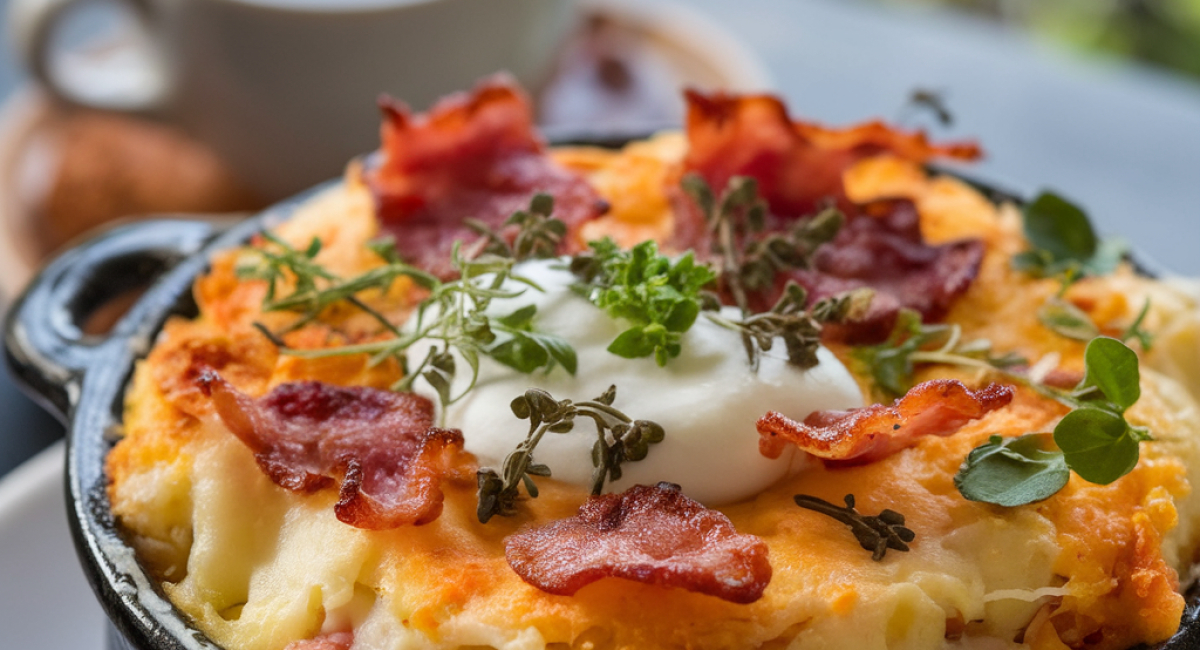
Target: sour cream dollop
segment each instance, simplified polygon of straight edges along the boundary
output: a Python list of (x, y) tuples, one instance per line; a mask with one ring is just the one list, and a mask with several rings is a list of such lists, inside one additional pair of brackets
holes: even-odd
[[(481, 466), (500, 469), (506, 456), (528, 435), (528, 421), (515, 418), (510, 402), (530, 387), (541, 387), (557, 399), (590, 400), (600, 395), (613, 383), (617, 388), (614, 406), (630, 417), (658, 422), (665, 430), (665, 440), (651, 447), (645, 460), (622, 464), (623, 477), (605, 488), (617, 492), (636, 484), (675, 483), (689, 496), (709, 506), (731, 503), (752, 497), (808, 461), (792, 450), (775, 460), (760, 455), (755, 421), (771, 409), (800, 421), (814, 411), (862, 406), (862, 395), (848, 370), (824, 346), (818, 350), (819, 365), (806, 371), (787, 364), (782, 343), (762, 357), (757, 373), (751, 370), (739, 334), (715, 324), (702, 315), (683, 337), (681, 354), (660, 368), (652, 358), (624, 359), (605, 349), (626, 327), (569, 288), (576, 278), (557, 260), (522, 262), (514, 272), (535, 281), (545, 292), (529, 289), (517, 298), (494, 300), (488, 312), (503, 315), (530, 304), (537, 305), (536, 330), (560, 335), (574, 347), (579, 361), (575, 377), (559, 367), (548, 373), (522, 374), (483, 356), (477, 386), (446, 412), (446, 426), (462, 429), (466, 450), (475, 455)], [(591, 450), (597, 436), (591, 420), (582, 417), (568, 434), (547, 433), (534, 452), (534, 461), (548, 465), (555, 479), (586, 487), (591, 486)], [(456, 379), (456, 392), (465, 387), (465, 377)], [(412, 350), (415, 359), (424, 351)]]

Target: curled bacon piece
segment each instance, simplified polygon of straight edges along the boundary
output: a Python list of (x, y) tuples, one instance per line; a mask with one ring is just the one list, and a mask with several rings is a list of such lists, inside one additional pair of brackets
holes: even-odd
[(311, 492), (333, 485), (337, 477), (342, 477), (339, 499), (334, 509), (339, 520), (358, 528), (381, 529), (429, 523), (441, 514), (443, 497), (439, 482), (464, 444), (461, 432), (433, 427), (433, 404), (422, 396), (361, 387), (340, 387), (314, 381), (281, 384), (259, 400), (246, 396), (214, 372), (204, 372), (198, 380), (201, 390), (212, 398), (216, 411), (226, 427), (251, 449), (262, 471), (277, 485), (295, 492)]
[(915, 443), (920, 437), (928, 435), (946, 436), (955, 432), (968, 422), (1009, 404), (1014, 396), (1013, 388), (1004, 385), (994, 384), (973, 392), (957, 380), (939, 379), (918, 384), (890, 407), (880, 404), (844, 411), (819, 411), (809, 415), (802, 424), (772, 410), (757, 421), (760, 451), (767, 458), (778, 458), (788, 443), (794, 443), (807, 453), (829, 461), (863, 463), (879, 460)]
[(862, 207), (862, 214), (845, 224), (834, 241), (818, 250), (811, 269), (799, 269), (780, 274), (773, 292), (762, 297), (763, 310), (775, 303), (787, 280), (794, 280), (809, 291), (809, 304), (860, 287), (871, 287), (876, 293), (868, 313), (859, 321), (829, 326), (822, 332), (825, 338), (855, 344), (876, 343), (888, 337), (901, 307), (919, 311), (926, 323), (943, 319), (955, 300), (967, 290), (978, 273), (986, 248), (980, 240), (970, 239), (934, 246), (927, 245), (921, 237), (918, 214), (913, 204), (905, 200), (876, 202)]
[(512, 535), (505, 542), (507, 562), (528, 583), (553, 595), (571, 595), (581, 588), (604, 577), (618, 577), (648, 584), (680, 588), (714, 596), (736, 603), (749, 603), (760, 599), (772, 575), (766, 543), (754, 536), (738, 534), (725, 514), (707, 508), (682, 494), (679, 486), (664, 482), (652, 487), (638, 484), (621, 494), (593, 495), (580, 509), (576, 517)]
[(399, 251), (409, 261), (443, 277), (451, 275), (450, 255), (454, 241), (474, 241), (480, 236), (465, 224), (465, 219), (474, 218), (497, 230), (517, 210), (527, 209), (534, 194), (547, 193), (555, 198), (554, 216), (565, 222), (569, 230), (564, 253), (577, 244), (574, 234), (582, 223), (600, 216), (606, 208), (604, 202), (584, 179), (551, 161), (534, 129), (530, 103), (523, 93), (504, 77), (495, 77), (479, 84), (471, 94), (456, 94), (441, 100), (426, 114), (412, 115), (405, 105), (389, 100), (381, 100), (383, 114), (381, 161), (366, 171), (366, 179), (373, 192), (384, 229), (394, 233)]
[[(763, 311), (775, 303), (789, 278), (809, 290), (810, 303), (865, 285), (877, 291), (871, 310), (862, 321), (825, 329), (826, 338), (857, 344), (878, 342), (888, 336), (900, 307), (919, 310), (926, 321), (939, 321), (956, 299), (968, 289), (983, 262), (984, 246), (979, 240), (966, 240), (938, 246), (927, 245), (921, 236), (917, 212), (909, 201), (886, 201), (862, 206), (851, 204), (845, 196), (842, 174), (859, 159), (886, 153), (920, 163), (939, 157), (970, 160), (980, 157), (980, 149), (972, 143), (930, 144), (922, 132), (901, 132), (876, 121), (837, 131), (791, 118), (781, 100), (768, 95), (741, 96), (687, 92), (689, 152), (684, 163), (685, 172), (699, 173), (717, 193), (736, 175), (756, 178), (760, 195), (769, 205), (766, 231), (782, 231), (816, 211), (825, 201), (836, 201), (849, 218), (835, 240), (818, 250), (812, 269), (780, 274), (773, 289), (754, 297), (754, 308)], [(676, 192), (675, 201), (677, 217), (674, 246), (708, 252), (710, 233), (695, 203)]]
[(758, 181), (760, 194), (768, 203), (774, 216), (794, 218), (814, 212), (825, 199), (832, 198), (845, 203), (842, 173), (858, 160), (885, 152), (919, 163), (940, 157), (968, 160), (978, 159), (982, 153), (976, 144), (967, 142), (934, 145), (920, 132), (903, 132), (880, 122), (870, 122), (844, 129), (830, 129), (814, 123), (791, 119), (783, 102), (771, 95), (735, 95), (723, 93), (704, 94), (690, 90), (685, 93), (688, 107), (686, 127), (689, 149), (684, 165), (685, 170), (699, 173), (717, 193), (735, 176), (752, 176)]

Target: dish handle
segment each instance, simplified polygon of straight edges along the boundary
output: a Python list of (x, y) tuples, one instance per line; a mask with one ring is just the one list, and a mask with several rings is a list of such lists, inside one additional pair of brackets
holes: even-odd
[(88, 321), (106, 306), (147, 287), (189, 255), (195, 254), (220, 231), (212, 222), (162, 219), (119, 226), (58, 256), (35, 277), (8, 311), (4, 331), (5, 356), (12, 376), (33, 399), (66, 423), (78, 399), (84, 374), (104, 344), (110, 340), (128, 337), (137, 326), (129, 319), (120, 320), (106, 333), (89, 332)]

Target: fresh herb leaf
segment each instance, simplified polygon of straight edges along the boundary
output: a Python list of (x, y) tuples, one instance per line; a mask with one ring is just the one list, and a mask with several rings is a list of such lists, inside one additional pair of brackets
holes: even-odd
[[(481, 356), (488, 356), (521, 372), (549, 371), (560, 365), (573, 375), (577, 368), (575, 351), (563, 338), (535, 330), (536, 306), (525, 306), (501, 317), (488, 314), (493, 300), (515, 298), (527, 290), (540, 290), (533, 281), (514, 272), (515, 258), (486, 253), (475, 256), (465, 256), (457, 245), (452, 253), (452, 264), (459, 273), (458, 279), (446, 282), (403, 262), (393, 244), (383, 239), (369, 245), (385, 264), (348, 279), (339, 278), (314, 261), (322, 246), (316, 239), (303, 251), (297, 251), (271, 233), (262, 233), (266, 244), (254, 250), (255, 258), (244, 260), (238, 270), (242, 277), (263, 279), (269, 283), (263, 311), (287, 311), (299, 314), (289, 331), (320, 318), (325, 309), (340, 302), (349, 303), (373, 316), (391, 336), (368, 343), (317, 349), (289, 349), (280, 335), (258, 324), (259, 329), (285, 353), (305, 359), (367, 353), (373, 365), (393, 358), (404, 370), (404, 377), (391, 386), (395, 390), (411, 390), (418, 379), (424, 380), (438, 394), (443, 410), (475, 385)], [(367, 290), (385, 291), (401, 276), (428, 290), (428, 297), (419, 304), (404, 330), (365, 303), (358, 295)], [(515, 249), (507, 249), (509, 253), (541, 254), (562, 225), (549, 217), (553, 201), (541, 196), (535, 197), (528, 212), (517, 213), (509, 222), (518, 228)], [(451, 393), (455, 377), (462, 371), (455, 359), (466, 363), (471, 379), (460, 394)], [(421, 340), (433, 343), (413, 367), (407, 350)], [(293, 288), (287, 295), (281, 295), (288, 284)]]
[(744, 314), (749, 313), (749, 294), (772, 287), (779, 272), (791, 269), (811, 268), (812, 256), (818, 247), (834, 239), (846, 219), (836, 208), (828, 208), (810, 218), (798, 220), (790, 231), (761, 236), (766, 220), (767, 204), (758, 194), (757, 182), (753, 177), (735, 176), (731, 178), (718, 199), (702, 177), (692, 172), (682, 179), (683, 190), (693, 199), (704, 215), (709, 231), (713, 234), (712, 251), (719, 261), (718, 288), (731, 297)]
[(1124, 331), (1119, 338), (1123, 342), (1136, 338), (1144, 351), (1151, 351), (1154, 339), (1154, 335), (1142, 328), (1142, 324), (1148, 313), (1151, 305), (1149, 297), (1144, 303), (1142, 308), (1131, 324)]
[(1123, 476), (1133, 469), (1138, 460), (1140, 439), (1121, 415), (1103, 409), (1086, 407), (1074, 410), (1067, 414), (1055, 428), (1054, 437), (1056, 443), (1062, 450), (1067, 465), (1081, 477), (1091, 482), (1106, 485)]
[(1069, 480), (1070, 472), (1062, 451), (1055, 448), (1048, 434), (1031, 433), (1015, 438), (1004, 438), (994, 435), (984, 444), (972, 450), (953, 480), (955, 485), (964, 498), (1010, 507), (1028, 504), (1046, 499), (1061, 490)]
[(865, 313), (874, 294), (870, 289), (857, 289), (818, 302), (806, 309), (807, 293), (800, 285), (789, 281), (777, 303), (769, 311), (746, 316), (739, 320), (728, 319), (716, 313), (705, 314), (714, 323), (740, 332), (751, 368), (757, 372), (762, 353), (772, 350), (776, 338), (781, 339), (785, 346), (789, 364), (805, 369), (814, 367), (818, 364), (817, 354), (822, 326), (828, 323), (855, 320)]
[(1035, 249), (1049, 254), (1051, 263), (1089, 260), (1096, 252), (1098, 241), (1089, 219), (1083, 210), (1063, 197), (1051, 192), (1043, 192), (1024, 208), (1025, 234)]
[[(1097, 337), (1090, 342), (1085, 351), (1085, 377), (1072, 391), (1065, 391), (1034, 383), (1022, 375), (1009, 376), (1073, 409), (1055, 426), (1053, 437), (1065, 466), (1085, 480), (1105, 486), (1128, 473), (1137, 465), (1140, 453), (1140, 442), (1152, 439), (1147, 428), (1132, 425), (1124, 416), (1125, 411), (1136, 403), (1140, 396), (1138, 359), (1133, 351), (1116, 339)], [(1032, 458), (1022, 466), (1014, 465), (1013, 457), (994, 459), (996, 440), (991, 441), (971, 452), (955, 481), (965, 498), (1006, 505), (1020, 501), (1033, 493), (1027, 474), (1038, 474), (1037, 486), (1043, 494), (1049, 490), (1051, 476), (1060, 475), (1051, 457), (1021, 453)], [(1032, 462), (1039, 459), (1045, 461), (1045, 475), (1038, 473)], [(1009, 451), (1019, 451), (1015, 442), (1004, 442)], [(1045, 454), (1055, 453), (1039, 447)]]
[(1083, 275), (1104, 275), (1112, 272), (1127, 252), (1127, 246), (1119, 240), (1099, 240), (1086, 214), (1081, 208), (1055, 193), (1045, 191), (1024, 207), (1024, 230), (1032, 248), (1013, 257), (1013, 268), (1038, 277), (1063, 277), (1068, 283)]
[(1085, 377), (1072, 393), (1075, 398), (1121, 414), (1140, 398), (1140, 375), (1137, 355), (1123, 343), (1112, 338), (1100, 337), (1090, 342), (1085, 351)]
[(610, 238), (588, 244), (592, 251), (574, 257), (569, 268), (579, 279), (574, 289), (605, 311), (612, 318), (625, 321), (631, 326), (621, 333), (608, 348), (611, 353), (627, 358), (654, 357), (657, 364), (661, 366), (680, 354), (682, 336), (694, 323), (702, 307), (701, 289), (715, 278), (714, 272), (706, 266), (697, 264), (692, 253), (687, 253), (673, 261), (659, 252), (654, 241), (647, 241), (623, 251)]
[(468, 227), (483, 236), (482, 253), (522, 261), (530, 259), (548, 259), (556, 256), (559, 246), (567, 231), (565, 223), (552, 217), (554, 201), (550, 194), (536, 194), (532, 199), (528, 210), (517, 211), (503, 223), (502, 229), (516, 229), (510, 240), (501, 232), (476, 219), (470, 218), (464, 222)]
[(526, 374), (530, 374), (540, 369), (550, 370), (557, 364), (562, 366), (568, 373), (574, 375), (577, 370), (577, 358), (574, 349), (561, 337), (536, 331), (534, 327), (534, 321), (537, 311), (536, 305), (529, 305), (519, 309), (508, 315), (493, 319), (489, 326), (494, 330), (508, 335), (508, 339), (488, 349), (487, 354), (497, 361)]
[(1038, 310), (1037, 317), (1044, 326), (1060, 335), (1074, 340), (1089, 341), (1100, 335), (1100, 331), (1088, 314), (1063, 298), (1056, 296), (1047, 300)]
[(757, 370), (762, 353), (771, 349), (776, 338), (783, 338), (790, 364), (807, 369), (816, 365), (822, 325), (862, 318), (874, 293), (866, 289), (853, 291), (820, 301), (807, 310), (807, 292), (791, 281), (776, 303), (768, 312), (752, 313), (749, 295), (773, 288), (779, 273), (786, 270), (811, 268), (813, 254), (819, 247), (835, 238), (846, 218), (832, 206), (809, 218), (798, 220), (788, 232), (762, 235), (767, 215), (767, 204), (758, 194), (757, 181), (750, 177), (735, 176), (731, 178), (718, 199), (704, 179), (697, 174), (687, 174), (681, 185), (703, 213), (712, 238), (712, 251), (721, 266), (717, 278), (717, 293), (710, 296), (707, 305), (714, 312), (720, 303), (719, 294), (726, 296), (741, 310), (742, 318), (739, 322), (711, 312), (708, 316), (715, 323), (740, 332), (752, 368)]
[(1027, 360), (1013, 353), (997, 356), (992, 353), (991, 343), (984, 339), (962, 341), (961, 328), (955, 324), (923, 324), (920, 313), (909, 309), (901, 309), (887, 340), (880, 344), (854, 347), (850, 354), (861, 372), (870, 375), (877, 390), (883, 399), (895, 399), (904, 395), (913, 385), (913, 375), (918, 364), (938, 363), (964, 366), (990, 370), (1002, 370), (1028, 364)]
[(1115, 339), (1100, 337), (1090, 341), (1085, 351), (1085, 377), (1072, 392), (1059, 396), (1059, 400), (1075, 408), (1055, 427), (1054, 440), (1063, 451), (1070, 468), (1085, 479), (1098, 484), (1108, 484), (1131, 471), (1138, 461), (1140, 442), (1151, 438), (1146, 428), (1130, 425), (1123, 413), (1140, 398), (1140, 375), (1137, 355), (1123, 343)]
[(903, 551), (910, 550), (908, 544), (916, 538), (915, 532), (905, 526), (905, 515), (886, 508), (875, 516), (862, 515), (855, 508), (855, 498), (851, 493), (844, 496), (845, 507), (837, 506), (820, 498), (808, 495), (795, 495), (794, 500), (798, 506), (826, 515), (849, 526), (853, 534), (864, 549), (872, 552), (872, 559), (879, 562), (883, 559), (888, 549)]
[(1082, 209), (1059, 195), (1045, 191), (1024, 208), (1024, 229), (1032, 249), (1018, 254), (1011, 260), (1015, 269), (1037, 277), (1058, 277), (1062, 283), (1061, 290), (1038, 310), (1038, 319), (1049, 329), (1067, 338), (1086, 341), (1099, 336), (1100, 332), (1087, 314), (1062, 298), (1068, 287), (1082, 277), (1110, 274), (1128, 253), (1128, 245), (1120, 239), (1103, 239), (1098, 238), (1087, 216)]
[(513, 400), (510, 407), (516, 417), (529, 420), (530, 428), (526, 438), (505, 458), (501, 471), (485, 467), (477, 472), (478, 498), (477, 516), (480, 522), (486, 523), (495, 515), (510, 515), (514, 513), (519, 495), (519, 487), (523, 485), (531, 498), (539, 496), (533, 477), (551, 477), (550, 467), (533, 462), (533, 452), (546, 433), (564, 434), (573, 431), (577, 418), (590, 418), (595, 425), (597, 438), (592, 449), (593, 478), (592, 494), (601, 494), (605, 482), (619, 480), (623, 463), (643, 460), (648, 454), (650, 445), (664, 440), (664, 430), (659, 424), (644, 420), (633, 420), (612, 406), (616, 396), (616, 386), (611, 387), (593, 400), (575, 403), (570, 400), (556, 400), (545, 390), (531, 388)]
[(338, 279), (314, 261), (322, 246), (319, 239), (313, 238), (307, 248), (302, 251), (296, 250), (285, 241), (267, 230), (259, 234), (267, 245), (255, 249), (255, 257), (245, 256), (238, 260), (235, 270), (238, 279), (265, 280), (268, 286), (265, 301), (269, 306), (275, 302), (280, 286), (292, 283), (294, 287), (291, 295), (304, 294), (314, 291), (318, 280), (332, 281)]

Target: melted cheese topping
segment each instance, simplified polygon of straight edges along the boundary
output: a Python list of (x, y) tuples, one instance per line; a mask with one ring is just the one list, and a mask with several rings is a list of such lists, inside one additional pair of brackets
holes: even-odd
[[(606, 488), (619, 492), (633, 485), (668, 481), (682, 486), (684, 493), (710, 506), (748, 499), (785, 476), (791, 466), (814, 463), (792, 449), (774, 461), (759, 454), (756, 420), (772, 408), (800, 421), (816, 410), (846, 409), (862, 405), (862, 398), (853, 376), (829, 350), (820, 347), (818, 367), (805, 371), (789, 365), (780, 345), (763, 355), (757, 372), (751, 370), (738, 333), (713, 323), (702, 315), (683, 337), (681, 355), (660, 368), (652, 358), (625, 359), (606, 350), (623, 326), (569, 288), (576, 278), (556, 260), (521, 263), (514, 271), (536, 282), (545, 292), (528, 289), (518, 298), (495, 300), (489, 309), (499, 316), (531, 304), (537, 307), (536, 329), (562, 336), (577, 352), (578, 372), (573, 376), (560, 367), (547, 374), (523, 375), (486, 357), (482, 359), (478, 384), (447, 412), (447, 426), (463, 430), (467, 449), (485, 466), (500, 468), (505, 457), (527, 436), (528, 422), (514, 418), (507, 405), (531, 386), (543, 388), (558, 399), (591, 400), (612, 385), (618, 386), (616, 406), (632, 418), (652, 420), (663, 426), (667, 436), (644, 460), (623, 465), (623, 477)], [(592, 468), (589, 463), (596, 430), (584, 420), (568, 435), (547, 434), (535, 450), (535, 461), (549, 465), (555, 478), (583, 488), (590, 488)], [(469, 379), (460, 375), (455, 389), (464, 390)], [(417, 348), (412, 356), (420, 359), (425, 352)], [(724, 314), (737, 319), (737, 309)], [(515, 281), (505, 287), (515, 291)]]
[[(287, 324), (287, 315), (260, 313), (265, 287), (237, 280), (236, 251), (219, 257), (195, 286), (200, 318), (169, 322), (148, 359), (139, 365), (127, 395), (124, 438), (108, 457), (111, 502), (133, 545), (172, 599), (211, 638), (230, 650), (283, 650), (290, 642), (337, 630), (354, 629), (356, 649), (415, 648), (847, 648), (870, 650), (953, 647), (1120, 650), (1166, 637), (1176, 628), (1183, 607), (1175, 573), (1188, 567), (1200, 542), (1200, 501), (1189, 490), (1200, 478), (1200, 387), (1193, 367), (1177, 367), (1172, 360), (1196, 357), (1200, 300), (1124, 270), (1110, 277), (1084, 279), (1066, 294), (1106, 332), (1118, 332), (1133, 319), (1146, 296), (1154, 298), (1145, 326), (1162, 334), (1153, 352), (1142, 356), (1142, 397), (1127, 417), (1155, 432), (1135, 470), (1107, 487), (1073, 478), (1062, 492), (1041, 503), (1004, 509), (963, 500), (951, 480), (966, 453), (991, 436), (1050, 430), (1064, 412), (1060, 405), (1024, 390), (1012, 404), (946, 438), (930, 438), (879, 462), (836, 470), (817, 465), (779, 480), (750, 498), (721, 506), (739, 532), (759, 535), (769, 546), (774, 576), (761, 601), (743, 606), (676, 589), (605, 578), (568, 597), (550, 596), (522, 582), (504, 562), (503, 539), (518, 529), (572, 516), (587, 495), (579, 486), (551, 479), (542, 482), (539, 499), (523, 502), (518, 515), (477, 523), (473, 466), (447, 479), (445, 511), (430, 525), (385, 531), (354, 530), (333, 517), (334, 490), (299, 496), (275, 486), (259, 471), (250, 452), (220, 424), (188, 378), (198, 360), (218, 367), (239, 389), (258, 396), (279, 383), (305, 378), (386, 388), (401, 375), (398, 367), (351, 356), (308, 361), (281, 355), (251, 328), (256, 319), (278, 329)], [(995, 208), (967, 186), (892, 160), (871, 159), (849, 171), (845, 180), (851, 197), (902, 196), (917, 203), (925, 236), (934, 243), (968, 235), (983, 238), (988, 250), (979, 277), (947, 317), (970, 338), (989, 338), (999, 352), (1015, 351), (1033, 359), (1056, 354), (1065, 368), (1081, 368), (1083, 345), (1052, 334), (1036, 321), (1037, 308), (1058, 285), (1013, 273), (1008, 258), (1023, 247), (1018, 211)], [(670, 136), (615, 152), (561, 151), (560, 159), (588, 175), (616, 209), (589, 236), (671, 232), (660, 183), (638, 181), (627, 174), (663, 179), (678, 156), (678, 138)], [(351, 177), (345, 186), (318, 196), (279, 231), (301, 248), (315, 235), (326, 243), (317, 260), (339, 275), (352, 276), (379, 262), (363, 246), (375, 233), (370, 194)], [(792, 503), (798, 492), (836, 501), (853, 492), (862, 512), (899, 509), (917, 535), (911, 550), (874, 563), (843, 525)], [(306, 348), (371, 337), (377, 326), (359, 310), (334, 308), (318, 323), (287, 335), (289, 344)], [(402, 282), (386, 295), (367, 296), (373, 306), (399, 321), (416, 299)], [(976, 385), (984, 379), (961, 369), (928, 365), (917, 379), (948, 375)], [(619, 392), (618, 405), (640, 418), (632, 402), (647, 391)], [(831, 350), (845, 362), (847, 350)]]

